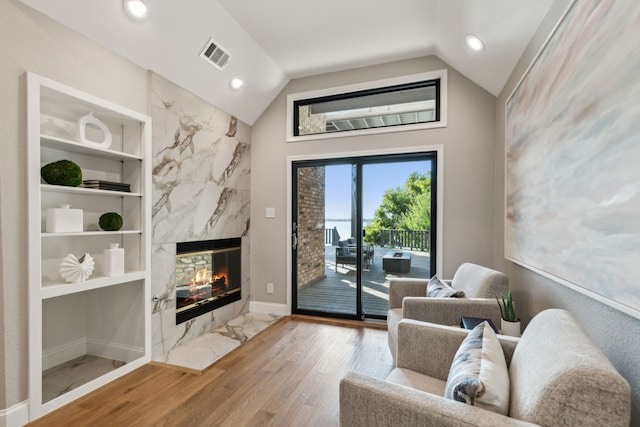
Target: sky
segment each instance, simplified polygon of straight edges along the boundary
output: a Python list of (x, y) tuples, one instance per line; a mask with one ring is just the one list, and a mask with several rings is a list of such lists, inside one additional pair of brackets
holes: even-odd
[[(363, 219), (373, 219), (374, 212), (380, 204), (385, 190), (401, 187), (413, 171), (425, 174), (430, 171), (430, 161), (413, 161), (411, 162), (404, 162), (377, 164), (368, 164), (363, 166)], [(325, 168), (326, 195), (325, 206), (325, 217), (333, 219), (349, 219), (351, 215), (351, 186), (350, 182), (351, 174), (351, 165), (332, 165)]]

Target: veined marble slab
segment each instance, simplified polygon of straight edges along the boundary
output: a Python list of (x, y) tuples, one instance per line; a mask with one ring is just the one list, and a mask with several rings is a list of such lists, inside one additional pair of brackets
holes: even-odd
[(184, 241), (243, 236), (248, 233), (250, 183), (250, 127), (230, 115), (170, 82), (154, 74), (152, 78), (153, 156), (153, 243), (157, 244)]
[(153, 239), (155, 244), (175, 242), (237, 237), (246, 235), (248, 227), (249, 209), (249, 191), (222, 187), (209, 183), (196, 183), (177, 184), (165, 192), (154, 178), (153, 223)]
[(261, 313), (247, 313), (228, 322), (224, 326), (202, 335), (173, 349), (166, 354), (155, 359), (156, 361), (201, 371), (268, 327), (280, 318), (279, 316)]
[[(152, 159), (153, 204), (152, 213), (152, 295), (157, 297), (152, 309), (152, 358), (157, 359), (169, 354), (180, 360), (186, 342), (198, 347), (187, 353), (203, 353), (207, 356), (197, 357), (206, 361), (216, 359), (218, 352), (224, 354), (234, 346), (235, 340), (224, 339), (212, 345), (203, 337), (204, 345), (193, 341), (201, 335), (205, 335), (247, 312), (250, 298), (249, 252), (250, 202), (250, 151), (251, 128), (231, 115), (156, 74), (151, 74), (151, 111), (153, 128)], [(176, 242), (219, 239), (242, 236), (242, 299), (180, 324), (176, 324), (175, 305), (175, 246)], [(212, 355), (210, 348), (216, 349)]]

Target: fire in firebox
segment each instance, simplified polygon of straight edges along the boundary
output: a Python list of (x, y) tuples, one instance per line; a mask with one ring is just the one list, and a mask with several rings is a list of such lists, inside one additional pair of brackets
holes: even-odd
[(176, 321), (179, 323), (229, 303), (240, 299), (241, 261), (241, 255), (240, 238), (208, 241), (178, 243), (176, 261)]

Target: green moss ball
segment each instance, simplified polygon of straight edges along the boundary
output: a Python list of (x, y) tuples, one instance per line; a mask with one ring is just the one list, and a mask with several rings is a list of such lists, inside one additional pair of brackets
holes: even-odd
[(108, 212), (100, 216), (99, 221), (99, 227), (105, 231), (117, 231), (121, 229), (123, 225), (123, 219), (121, 215), (115, 212)]
[(52, 185), (58, 185), (76, 187), (82, 185), (82, 172), (80, 167), (74, 162), (67, 160), (62, 160), (45, 165), (41, 169), (41, 175), (45, 182)]

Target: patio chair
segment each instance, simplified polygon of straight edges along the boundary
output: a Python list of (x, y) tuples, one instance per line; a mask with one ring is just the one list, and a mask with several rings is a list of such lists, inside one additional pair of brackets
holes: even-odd
[(335, 267), (337, 272), (338, 264), (347, 265), (357, 265), (356, 251), (355, 246), (350, 246), (346, 240), (340, 240), (337, 244), (336, 250), (335, 261)]
[[(345, 240), (341, 240), (337, 243), (335, 267), (337, 272), (338, 264), (347, 265), (357, 265), (357, 248), (355, 243), (355, 239), (351, 238)], [(369, 268), (372, 261), (374, 250), (372, 245), (363, 246), (363, 265), (365, 268)]]

